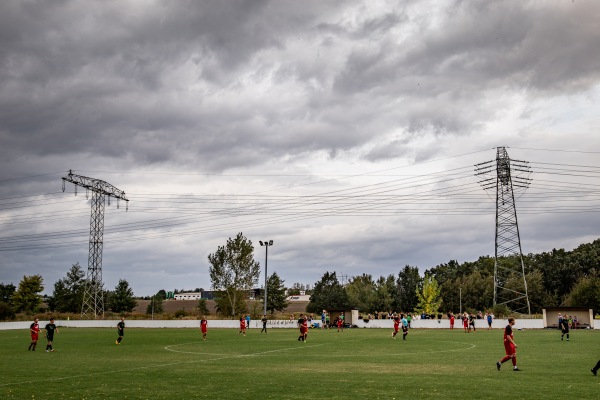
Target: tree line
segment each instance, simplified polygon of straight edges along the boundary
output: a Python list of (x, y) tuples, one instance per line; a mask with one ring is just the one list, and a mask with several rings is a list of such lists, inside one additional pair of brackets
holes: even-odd
[[(307, 311), (317, 313), (326, 308), (357, 308), (365, 313), (396, 311), (430, 313), (492, 310), (499, 316), (509, 311), (504, 306), (493, 309), (494, 281), (494, 257), (482, 256), (477, 261), (460, 263), (453, 260), (426, 270), (422, 278), (417, 267), (407, 265), (396, 275), (381, 276), (375, 280), (370, 273), (352, 277), (346, 286), (341, 285), (334, 272), (326, 272), (315, 285)], [(572, 251), (558, 250), (536, 254), (529, 254), (523, 257), (530, 304), (532, 313), (541, 313), (543, 307), (558, 306), (569, 306), (588, 307), (600, 312), (600, 238), (590, 243), (581, 245)], [(505, 266), (520, 267), (520, 256), (501, 257), (498, 262)], [(523, 278), (515, 274), (507, 281), (508, 288), (512, 284), (517, 288)]]
[[(407, 265), (395, 275), (375, 277), (366, 273), (352, 277), (346, 285), (340, 284), (335, 272), (325, 272), (321, 279), (312, 286), (307, 312), (320, 313), (323, 309), (356, 307), (364, 313), (396, 311), (429, 313), (489, 310), (493, 308), (494, 258), (482, 255), (478, 260), (460, 263), (452, 260), (424, 271), (424, 276), (420, 275), (418, 267)], [(562, 249), (523, 256), (532, 313), (540, 313), (544, 306), (581, 306), (600, 311), (600, 238), (590, 243), (581, 245), (569, 252)], [(250, 312), (257, 315), (259, 310), (248, 310), (248, 293), (259, 283), (260, 265), (254, 260), (254, 245), (240, 232), (208, 256), (210, 277), (215, 296), (217, 311), (224, 316), (237, 316)], [(0, 284), (0, 319), (9, 319), (19, 312), (32, 313), (39, 311), (42, 303), (43, 280), (40, 275), (23, 276), (18, 288), (11, 284)], [(77, 313), (81, 311), (85, 281), (81, 267), (76, 262), (64, 277), (55, 283), (53, 294), (46, 300), (50, 311)], [(106, 309), (117, 313), (131, 312), (137, 304), (127, 281), (121, 279), (113, 291), (104, 291)], [(285, 283), (276, 272), (267, 278), (267, 309), (271, 313), (287, 308)], [(155, 295), (148, 311), (162, 312), (162, 302), (167, 296), (163, 289)], [(520, 257), (502, 257), (498, 262), (506, 266), (520, 266)], [(512, 278), (516, 286), (521, 277), (514, 275), (505, 285), (510, 286)], [(294, 284), (294, 292), (311, 287)], [(501, 315), (505, 310), (495, 309), (494, 314)], [(265, 300), (263, 290), (258, 300)]]
[[(44, 289), (43, 277), (39, 275), (24, 275), (17, 288), (12, 284), (0, 284), (0, 320), (14, 319), (16, 313), (32, 314), (40, 312), (51, 311), (67, 313), (81, 313), (86, 280), (85, 275), (79, 263), (74, 263), (65, 277), (55, 282), (52, 295), (47, 297), (41, 296)], [(134, 297), (133, 291), (126, 280), (120, 279), (114, 290), (103, 290), (104, 303), (107, 310), (117, 313), (131, 312), (138, 304)], [(44, 300), (47, 308), (43, 307)]]

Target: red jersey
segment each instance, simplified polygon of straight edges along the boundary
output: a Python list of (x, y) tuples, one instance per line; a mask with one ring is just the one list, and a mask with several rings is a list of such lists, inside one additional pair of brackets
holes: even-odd
[(504, 342), (511, 342), (507, 339), (509, 338), (514, 341), (514, 337), (511, 325), (510, 324), (506, 326), (504, 332)]
[(394, 331), (396, 331), (396, 333), (399, 329), (400, 320), (397, 318), (395, 318), (394, 321)]
[(304, 319), (301, 325), (301, 331), (305, 333), (308, 331), (308, 321), (305, 319)]
[(34, 322), (30, 326), (30, 330), (31, 336), (37, 338), (39, 334), (40, 328), (39, 329), (39, 324)]
[(207, 320), (203, 319), (200, 323), (201, 327), (201, 331), (204, 333), (206, 333), (207, 329)]
[(244, 318), (240, 319), (240, 330), (245, 330), (246, 328), (246, 323), (244, 319), (242, 319)]

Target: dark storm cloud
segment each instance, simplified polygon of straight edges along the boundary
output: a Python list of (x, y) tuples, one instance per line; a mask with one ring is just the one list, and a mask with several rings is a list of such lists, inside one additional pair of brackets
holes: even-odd
[[(319, 174), (363, 174), (366, 162), (376, 169), (410, 164), (501, 145), (515, 128), (521, 140), (540, 136), (555, 149), (566, 146), (565, 134), (587, 128), (593, 135), (596, 123), (587, 109), (578, 114), (568, 104), (581, 94), (593, 99), (600, 77), (599, 31), (600, 2), (479, 1), (419, 2), (373, 1), (86, 1), (0, 1), (0, 199), (60, 191), (60, 179), (69, 169), (107, 181), (131, 194), (134, 212), (118, 214), (107, 220), (107, 232), (121, 224), (153, 221), (157, 214), (144, 213), (157, 207), (143, 193), (252, 193), (256, 190), (272, 191), (306, 185), (314, 191), (347, 190), (353, 182), (321, 180)], [(330, 224), (326, 217), (310, 219), (306, 224), (248, 225), (250, 237), (269, 231), (277, 240), (274, 254), (289, 285), (306, 270), (319, 276), (325, 269), (378, 275), (396, 271), (406, 264), (428, 267), (452, 259), (464, 260), (493, 252), (493, 206), (490, 202), (490, 218), (432, 218), (405, 216), (399, 219)], [(238, 231), (237, 221), (213, 229), (213, 215), (206, 220), (190, 211), (189, 228), (209, 233), (178, 236), (155, 229), (173, 240), (141, 239), (139, 244), (107, 242), (107, 280), (126, 268), (160, 276), (173, 274), (165, 284), (181, 288), (179, 277), (206, 271), (206, 255)], [(81, 238), (82, 248), (39, 250), (25, 253), (2, 252), (2, 267), (15, 282), (35, 264), (51, 283), (62, 276), (73, 262), (87, 258), (86, 236)], [(593, 234), (593, 218), (550, 221), (525, 215), (523, 232), (534, 239), (538, 250), (547, 249), (546, 242), (581, 242)], [(81, 196), (73, 198), (71, 184), (63, 198), (43, 197), (40, 202), (56, 203), (55, 211), (76, 210), (83, 217), (65, 222), (65, 229), (88, 229), (90, 207)], [(54, 222), (41, 218), (34, 225), (4, 226), (5, 236), (55, 231)], [(299, 177), (226, 178), (228, 169), (233, 174), (300, 173)], [(36, 212), (24, 207), (2, 213), (1, 217), (12, 222)], [(547, 104), (562, 114), (548, 119)], [(6, 179), (30, 176), (37, 178), (1, 182)], [(493, 151), (473, 163), (494, 158)], [(144, 278), (136, 276), (135, 286), (144, 285)], [(590, 120), (585, 125), (577, 118), (581, 114)], [(590, 138), (578, 138), (578, 143), (590, 143)]]
[[(84, 153), (131, 159), (143, 165), (204, 156), (205, 162), (198, 165), (209, 170), (259, 164), (265, 153), (277, 157), (322, 149), (332, 155), (363, 144), (392, 129), (415, 134), (468, 134), (497, 111), (494, 101), (473, 102), (492, 97), (505, 87), (543, 92), (584, 89), (598, 81), (600, 54), (594, 50), (599, 38), (595, 23), (598, 6), (565, 4), (460, 2), (445, 7), (448, 13), (431, 19), (412, 17), (413, 8), (374, 2), (374, 10), (361, 3), (281, 3), (264, 1), (137, 3), (119, 2), (91, 3), (83, 7), (79, 2), (10, 2), (2, 5), (0, 39), (0, 132), (6, 158), (15, 150), (40, 155)], [(289, 90), (305, 92), (282, 110), (266, 98), (283, 95), (272, 82), (282, 85), (293, 82)], [(243, 93), (265, 84), (271, 85), (265, 99), (245, 98)], [(218, 91), (241, 94), (239, 100), (218, 105)], [(340, 5), (365, 13), (348, 19)], [(296, 42), (304, 46), (298, 50), (306, 56), (293, 56)], [(377, 161), (376, 152), (365, 157)]]

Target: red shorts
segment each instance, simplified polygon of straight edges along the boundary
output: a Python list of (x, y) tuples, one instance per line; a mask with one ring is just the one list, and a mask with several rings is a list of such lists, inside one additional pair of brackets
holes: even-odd
[(207, 328), (204, 328), (204, 326), (201, 330), (202, 333), (205, 334), (207, 333)]
[(464, 321), (463, 324), (464, 328), (468, 328), (468, 321)]
[(37, 341), (38, 339), (39, 334), (31, 334), (31, 337), (32, 341)]
[(394, 333), (397, 333), (399, 331), (399, 327), (398, 326), (394, 326)]
[(504, 344), (506, 355), (512, 355), (516, 354), (516, 349), (513, 343), (506, 341), (505, 340)]

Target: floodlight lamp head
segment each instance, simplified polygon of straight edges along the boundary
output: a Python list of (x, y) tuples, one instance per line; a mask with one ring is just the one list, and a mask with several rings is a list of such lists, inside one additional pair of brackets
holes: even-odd
[(259, 243), (261, 246), (265, 246), (264, 245), (262, 241), (259, 241)]
[(273, 240), (270, 240), (269, 243), (269, 245), (273, 245)]

